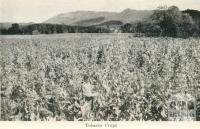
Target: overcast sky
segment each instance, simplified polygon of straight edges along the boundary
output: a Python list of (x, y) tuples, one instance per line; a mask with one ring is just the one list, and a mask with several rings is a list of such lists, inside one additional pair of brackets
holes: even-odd
[(42, 22), (53, 16), (58, 15), (56, 14), (62, 13), (79, 10), (83, 10), (104, 11), (116, 11), (118, 12), (128, 8), (140, 10), (151, 10), (156, 8), (157, 6), (162, 5), (168, 5), (166, 6), (176, 5), (182, 10), (190, 8), (191, 9), (195, 9), (200, 10), (200, 0), (0, 0), (0, 22)]

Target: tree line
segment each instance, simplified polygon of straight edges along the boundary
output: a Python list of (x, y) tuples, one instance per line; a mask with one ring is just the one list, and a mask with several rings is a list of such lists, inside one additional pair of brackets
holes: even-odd
[[(125, 24), (120, 26), (120, 31), (116, 31), (118, 32), (125, 33), (134, 33), (139, 36), (159, 36), (178, 37), (182, 37), (199, 36), (200, 34), (200, 11), (196, 10), (190, 10), (180, 11), (178, 7), (176, 6), (167, 7), (163, 6), (161, 6), (156, 9), (150, 17), (149, 19), (130, 24), (131, 23), (127, 23)], [(114, 31), (108, 26), (72, 26), (56, 24), (34, 24), (23, 26), (18, 25), (20, 24), (14, 23), (10, 28), (6, 29), (2, 29), (0, 30), (0, 34), (45, 34), (66, 33), (111, 33)]]
[(13, 23), (11, 27), (7, 29), (3, 29), (1, 30), (1, 34), (19, 34), (48, 34), (65, 33), (108, 33), (108, 30), (103, 28), (99, 28), (91, 26), (87, 27), (79, 26), (72, 26), (56, 24), (33, 24), (25, 26), (21, 26), (17, 23)]

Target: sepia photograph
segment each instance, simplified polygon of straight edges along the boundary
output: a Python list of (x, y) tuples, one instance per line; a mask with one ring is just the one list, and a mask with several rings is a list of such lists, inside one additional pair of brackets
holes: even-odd
[[(117, 122), (136, 122), (140, 121), (147, 122), (175, 122), (194, 122), (199, 125), (200, 117), (200, 1), (196, 0), (0, 0), (0, 110), (0, 122), (33, 121), (31, 122), (45, 121), (50, 123), (54, 121), (75, 122), (84, 122), (84, 127), (89, 128), (117, 128)], [(103, 124), (97, 122), (107, 122)]]

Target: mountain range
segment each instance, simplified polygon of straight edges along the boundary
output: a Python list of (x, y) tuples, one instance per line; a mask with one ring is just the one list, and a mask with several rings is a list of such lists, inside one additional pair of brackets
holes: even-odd
[[(40, 23), (47, 24), (57, 24), (73, 26), (99, 26), (118, 25), (122, 25), (126, 23), (131, 23), (129, 24), (135, 23), (139, 21), (148, 20), (153, 13), (153, 10), (136, 10), (128, 8), (120, 12), (116, 12), (96, 11), (78, 11), (63, 13), (57, 15), (46, 20)], [(189, 13), (195, 21), (199, 19), (200, 15), (200, 11), (196, 10), (186, 10), (181, 12), (185, 13)], [(14, 23), (8, 22), (6, 23), (0, 23), (0, 29), (8, 29)], [(25, 26), (33, 24), (37, 24), (33, 22), (29, 22), (31, 23), (17, 23), (21, 26)]]
[(71, 25), (82, 26), (89, 26), (107, 24), (114, 24), (133, 23), (149, 18), (153, 12), (154, 11), (148, 10), (133, 10), (128, 8), (120, 12), (106, 12), (88, 11), (79, 11), (64, 13), (59, 14), (53, 17), (48, 19), (49, 20), (44, 21), (44, 23), (57, 24)]

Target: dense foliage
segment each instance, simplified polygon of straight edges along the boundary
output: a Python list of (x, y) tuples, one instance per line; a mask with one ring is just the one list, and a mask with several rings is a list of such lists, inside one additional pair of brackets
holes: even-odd
[(199, 36), (200, 34), (200, 21), (199, 23), (200, 17), (200, 12), (196, 10), (190, 10), (180, 11), (178, 7), (174, 6), (169, 7), (169, 8), (160, 6), (156, 9), (150, 19), (149, 19), (145, 21), (141, 21), (137, 23), (134, 25), (133, 26), (132, 32), (142, 33), (146, 35), (147, 36), (159, 36), (178, 37), (182, 37)]
[[(200, 84), (200, 40), (192, 38), (191, 39), (157, 38), (135, 38), (130, 35), (121, 34), (117, 35), (75, 34), (69, 34), (67, 35), (35, 36), (11, 36), (0, 38), (0, 75), (1, 97), (1, 120), (22, 120), (26, 121), (33, 120), (67, 120), (71, 121), (78, 120), (93, 120), (97, 121), (102, 120), (110, 121), (121, 120), (131, 121), (138, 120), (168, 120), (168, 101), (171, 95), (178, 92), (187, 92), (198, 98), (200, 94), (197, 92), (197, 88)], [(87, 111), (84, 106), (86, 102), (83, 95), (82, 86), (84, 83), (85, 74), (89, 79), (89, 83), (94, 86), (94, 93), (97, 95), (92, 104), (93, 108)]]
[(108, 29), (104, 28), (97, 27), (93, 26), (86, 27), (80, 26), (70, 26), (66, 25), (50, 24), (34, 24), (23, 26), (19, 26), (19, 24), (15, 23), (16, 24), (12, 24), (12, 26), (10, 28), (1, 30), (1, 33), (5, 35), (8, 34), (34, 34), (32, 35), (39, 34), (48, 34), (65, 33), (108, 33), (109, 31)]

